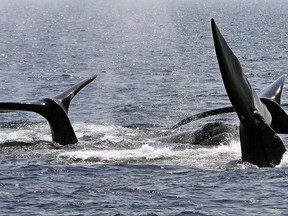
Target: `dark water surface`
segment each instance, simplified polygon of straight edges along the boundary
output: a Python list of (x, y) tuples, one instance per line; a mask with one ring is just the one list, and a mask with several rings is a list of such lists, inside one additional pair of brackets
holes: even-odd
[[(169, 127), (189, 115), (230, 104), (222, 83), (213, 45), (210, 24), (210, 19), (214, 18), (227, 41), (238, 57), (252, 86), (259, 92), (282, 74), (287, 74), (288, 64), (287, 40), (288, 36), (288, 3), (284, 0), (261, 1), (257, 0), (232, 1), (224, 0), (179, 1), (143, 0), (92, 1), (44, 0), (15, 1), (1, 0), (0, 5), (0, 77), (1, 101), (13, 101), (32, 100), (56, 95), (80, 80), (98, 74), (97, 79), (77, 95), (71, 104), (69, 115), (79, 139), (77, 144), (62, 147), (52, 142), (49, 126), (41, 116), (33, 113), (0, 113), (0, 215), (261, 215), (287, 215), (288, 191), (288, 158), (286, 154), (277, 168), (259, 168), (240, 162), (241, 156), (240, 142), (234, 140), (228, 146), (204, 147), (161, 142), (158, 138), (170, 132)], [(195, 122), (173, 132), (192, 131), (207, 123), (217, 120), (238, 124), (236, 114), (228, 114)], [(284, 105), (288, 100), (288, 94), (285, 87), (282, 98)], [(286, 145), (288, 140), (286, 136), (282, 137)]]

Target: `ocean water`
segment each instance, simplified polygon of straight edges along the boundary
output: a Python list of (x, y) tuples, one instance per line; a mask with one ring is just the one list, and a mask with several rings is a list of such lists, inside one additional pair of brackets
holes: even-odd
[[(188, 215), (287, 215), (288, 155), (284, 154), (281, 164), (274, 168), (258, 168), (250, 164), (241, 163), (240, 143), (236, 139), (229, 144), (211, 147), (193, 146), (186, 143), (164, 143), (160, 138), (166, 135), (175, 134), (185, 131), (195, 131), (208, 122), (222, 121), (238, 125), (237, 115), (231, 114), (211, 117), (188, 124), (174, 131), (170, 129), (172, 125), (193, 114), (230, 104), (221, 79), (212, 39), (210, 22), (213, 17), (229, 45), (238, 57), (252, 86), (259, 92), (280, 76), (287, 73), (288, 65), (288, 18), (287, 13), (288, 5), (285, 0), (246, 0), (240, 1), (232, 0), (176, 0), (122, 0), (92, 1), (46, 0), (40, 1), (0, 0), (0, 86), (1, 92), (0, 101), (29, 101), (56, 95), (78, 82), (97, 73), (97, 79), (80, 92), (71, 102), (69, 116), (79, 140), (78, 144), (61, 146), (52, 142), (50, 129), (45, 119), (34, 113), (24, 112), (0, 113), (0, 215)], [(285, 86), (282, 97), (283, 107), (287, 109), (288, 94)], [(281, 135), (287, 148), (287, 135)]]

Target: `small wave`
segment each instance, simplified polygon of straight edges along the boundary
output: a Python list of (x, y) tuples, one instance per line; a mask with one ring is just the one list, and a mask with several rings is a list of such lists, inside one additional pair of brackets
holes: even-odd
[(188, 144), (186, 149), (179, 150), (175, 150), (175, 146), (153, 146), (150, 144), (145, 144), (138, 148), (134, 149), (125, 149), (117, 150), (113, 149), (109, 150), (82, 150), (63, 152), (59, 154), (57, 158), (77, 162), (81, 161), (88, 162), (111, 163), (157, 163), (172, 165), (181, 165), (197, 167), (202, 168), (223, 168), (232, 160), (236, 160), (240, 158), (239, 143), (237, 142), (233, 142), (228, 146), (219, 146), (211, 148), (207, 148), (199, 147), (191, 148)]
[(33, 125), (31, 124), (24, 125), (23, 127), (13, 128), (2, 128), (0, 131), (0, 143), (15, 142), (21, 142), (32, 143), (36, 140), (51, 141), (51, 133), (48, 125), (46, 124), (38, 124), (38, 123)]
[(151, 146), (145, 143), (142, 147), (136, 149), (122, 150), (114, 150), (116, 149), (108, 150), (102, 150), (98, 151), (92, 150), (82, 150), (60, 153), (57, 158), (62, 158), (74, 161), (81, 161), (109, 163), (132, 163), (155, 160), (173, 157), (174, 154), (172, 150), (166, 147), (162, 148), (156, 148)]

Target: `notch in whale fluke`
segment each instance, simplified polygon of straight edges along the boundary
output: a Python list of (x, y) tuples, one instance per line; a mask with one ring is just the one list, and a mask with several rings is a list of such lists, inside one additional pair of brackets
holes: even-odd
[[(273, 167), (280, 163), (283, 155), (286, 150), (282, 141), (272, 128), (273, 118), (273, 114), (268, 109), (266, 105), (259, 98), (257, 94), (250, 84), (242, 70), (241, 64), (227, 44), (219, 30), (214, 20), (212, 18), (211, 22), (214, 44), (219, 66), (226, 91), (232, 105), (235, 109), (240, 121), (240, 137), (242, 156), (242, 160), (246, 161), (261, 167)], [(277, 102), (267, 99), (272, 103), (278, 105)]]
[(41, 99), (37, 101), (31, 102), (0, 102), (0, 112), (22, 111), (26, 111), (35, 112), (43, 116), (49, 123), (51, 130), (52, 136), (52, 140), (62, 145), (72, 144), (77, 142), (78, 140), (75, 134), (74, 130), (68, 117), (68, 112), (69, 106), (71, 101), (78, 92), (94, 80), (97, 76), (95, 75), (76, 84), (62, 93), (52, 98), (47, 98)]

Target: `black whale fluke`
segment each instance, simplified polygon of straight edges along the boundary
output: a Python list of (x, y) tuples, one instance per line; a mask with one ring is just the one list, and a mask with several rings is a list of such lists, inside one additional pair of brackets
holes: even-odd
[(35, 112), (41, 115), (46, 118), (49, 123), (51, 129), (52, 137), (53, 141), (58, 143), (62, 145), (73, 144), (77, 142), (78, 140), (75, 134), (74, 130), (68, 117), (68, 112), (69, 106), (71, 101), (78, 92), (91, 82), (98, 76), (95, 75), (91, 77), (82, 81), (68, 89), (62, 93), (52, 98), (45, 98), (37, 101), (31, 102), (0, 102), (0, 112), (23, 111), (28, 111)]
[[(215, 49), (221, 73), (225, 88), (231, 103), (235, 110), (240, 120), (240, 137), (242, 156), (242, 160), (256, 165), (260, 167), (274, 167), (280, 163), (283, 155), (286, 150), (282, 141), (280, 138), (272, 128), (273, 116), (272, 112), (267, 107), (264, 102), (262, 102), (257, 94), (250, 84), (242, 70), (242, 68), (239, 61), (225, 41), (213, 19), (212, 19), (211, 23)], [(278, 102), (268, 98), (269, 102), (276, 104), (281, 108), (277, 103)]]
[(285, 79), (285, 75), (284, 75), (280, 77), (275, 81), (267, 88), (262, 91), (261, 96), (261, 102), (265, 104), (270, 113), (272, 117), (272, 121), (270, 125), (276, 133), (284, 134), (288, 134), (288, 116), (281, 106), (281, 96), (284, 84)]

